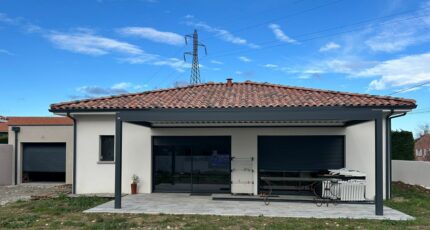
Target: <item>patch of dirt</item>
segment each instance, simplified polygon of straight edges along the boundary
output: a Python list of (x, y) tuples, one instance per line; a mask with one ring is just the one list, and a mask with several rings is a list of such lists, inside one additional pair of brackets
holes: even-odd
[(404, 197), (393, 197), (392, 199), (393, 201), (399, 203), (406, 202), (409, 200), (404, 198)]
[(51, 198), (57, 196), (61, 193), (66, 193), (66, 194), (71, 192), (71, 185), (57, 184), (22, 184), (18, 185), (0, 186), (0, 207), (8, 203), (13, 202), (20, 200), (40, 199), (45, 198)]
[(400, 182), (393, 182), (396, 186), (402, 190), (407, 190), (415, 188), (416, 189), (420, 192), (427, 193), (425, 194), (430, 194), (430, 189), (428, 189), (424, 187), (417, 185), (413, 185), (407, 184)]

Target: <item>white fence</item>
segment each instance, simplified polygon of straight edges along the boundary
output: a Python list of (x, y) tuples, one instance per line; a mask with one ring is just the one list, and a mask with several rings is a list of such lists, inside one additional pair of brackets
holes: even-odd
[(392, 181), (400, 181), (408, 184), (419, 185), (425, 187), (430, 188), (430, 162), (426, 161), (412, 161), (396, 160), (392, 160)]
[(4, 144), (0, 144), (0, 185), (8, 185), (12, 184), (12, 166), (13, 162), (12, 157), (13, 146), (11, 145)]

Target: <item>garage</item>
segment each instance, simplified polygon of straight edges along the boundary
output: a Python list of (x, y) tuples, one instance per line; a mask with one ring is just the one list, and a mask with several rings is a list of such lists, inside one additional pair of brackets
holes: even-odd
[(214, 193), (230, 193), (230, 167), (231, 145), (231, 138), (228, 136), (157, 136), (153, 138), (153, 192), (182, 192), (196, 194), (203, 193), (207, 194)]
[(22, 171), (22, 182), (65, 182), (66, 162), (66, 143), (22, 143), (23, 150)]
[[(345, 164), (345, 145), (344, 136), (258, 136), (258, 166), (259, 184), (260, 191), (267, 189), (267, 181), (261, 180), (261, 178), (311, 178), (324, 173), (329, 169), (337, 169), (344, 168)], [(301, 179), (293, 180), (296, 182), (286, 181), (279, 179), (277, 183), (269, 185), (272, 190), (273, 194), (305, 194), (310, 192), (306, 183), (299, 181)]]

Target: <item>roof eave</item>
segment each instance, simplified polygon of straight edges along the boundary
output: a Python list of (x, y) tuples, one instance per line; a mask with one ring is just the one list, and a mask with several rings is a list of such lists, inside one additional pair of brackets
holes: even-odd
[(333, 109), (367, 109), (390, 110), (400, 110), (398, 109), (407, 110), (411, 110), (416, 108), (418, 106), (415, 104), (413, 105), (391, 106), (322, 106), (316, 107), (318, 106), (314, 106), (304, 107), (306, 106), (298, 107), (235, 107), (227, 108), (229, 107), (223, 108), (145, 108), (139, 109), (117, 108), (92, 109), (84, 108), (62, 109), (49, 109), (49, 112), (56, 113), (63, 113), (84, 112), (111, 112), (126, 111), (159, 110), (167, 110), (165, 111), (174, 110), (233, 110), (259, 109), (265, 110), (264, 109), (306, 109), (313, 110), (324, 109), (328, 110)]

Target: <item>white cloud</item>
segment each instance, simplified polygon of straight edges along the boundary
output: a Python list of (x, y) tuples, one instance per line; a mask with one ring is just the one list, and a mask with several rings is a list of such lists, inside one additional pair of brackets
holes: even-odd
[(18, 19), (11, 18), (6, 15), (8, 14), (0, 13), (0, 22), (5, 23), (11, 24), (15, 24), (18, 23)]
[(114, 84), (111, 88), (113, 89), (120, 90), (124, 90), (132, 86), (132, 83), (128, 82), (119, 82), (121, 83)]
[(374, 90), (382, 90), (387, 88), (398, 87), (402, 87), (414, 85), (430, 81), (430, 65), (427, 63), (430, 63), (430, 53), (424, 53), (422, 54), (412, 55), (406, 56), (396, 59), (389, 60), (382, 62), (378, 64), (373, 67), (366, 69), (356, 74), (357, 77), (372, 77), (379, 78), (372, 81), (369, 85), (369, 89)]
[(279, 65), (271, 64), (265, 64), (264, 67), (269, 68), (277, 68), (278, 66)]
[(320, 52), (324, 52), (336, 49), (339, 49), (341, 46), (338, 44), (334, 42), (330, 42), (326, 44), (319, 49)]
[(239, 45), (242, 45), (247, 46), (251, 48), (259, 48), (259, 46), (244, 39), (240, 37), (234, 35), (230, 32), (224, 29), (216, 28), (218, 27), (213, 27), (204, 22), (200, 21), (195, 21), (193, 16), (188, 15), (184, 18), (188, 19), (185, 22), (186, 25), (197, 28), (198, 29), (202, 29), (210, 33), (215, 34), (215, 36), (227, 42)]
[(13, 53), (9, 51), (4, 49), (0, 49), (0, 54), (5, 54), (10, 56), (14, 56), (14, 54)]
[(430, 1), (424, 3), (418, 12), (411, 14), (399, 16), (383, 23), (381, 26), (373, 28), (374, 33), (366, 39), (365, 43), (372, 51), (381, 52), (396, 52), (401, 51), (411, 46), (421, 44), (430, 41)]
[(338, 73), (353, 75), (354, 75), (358, 72), (362, 71), (375, 65), (379, 63), (378, 61), (363, 60), (359, 58), (355, 57), (342, 57), (344, 58), (339, 58), (331, 59), (320, 62), (322, 64), (319, 66), (327, 72)]
[(139, 37), (147, 39), (155, 42), (164, 43), (172, 45), (179, 45), (184, 44), (184, 37), (176, 33), (170, 32), (166, 32), (160, 31), (150, 27), (126, 27), (118, 29), (118, 32), (124, 35), (138, 36)]
[(182, 60), (175, 58), (167, 58), (167, 59), (156, 61), (152, 63), (153, 65), (160, 66), (168, 66), (175, 69), (180, 72), (184, 72), (185, 70), (186, 69), (191, 67), (191, 65), (190, 64), (185, 62)]
[(59, 48), (62, 49), (77, 53), (80, 53), (97, 56), (107, 54), (111, 52), (117, 52), (134, 55), (141, 54), (144, 52), (141, 49), (134, 45), (124, 42), (119, 41), (109, 38), (86, 33), (54, 33), (47, 35), (47, 38)]
[(109, 95), (122, 94), (128, 93), (136, 91), (141, 90), (148, 87), (148, 85), (144, 84), (143, 85), (130, 83), (131, 82), (121, 82), (115, 84), (110, 87), (94, 86), (83, 86), (76, 88), (76, 90), (80, 95), (75, 95), (71, 96), (74, 98), (91, 97), (105, 96)]
[(239, 58), (238, 56), (238, 59), (244, 62), (249, 62), (253, 61), (249, 58), (244, 56), (240, 56)]
[(220, 65), (225, 64), (223, 62), (216, 60), (212, 60), (210, 61), (212, 64), (216, 64)]
[(40, 32), (41, 32), (42, 29), (38, 26), (29, 22), (23, 18), (19, 17), (14, 18), (10, 17), (6, 14), (2, 13), (0, 13), (0, 22), (5, 24), (14, 26), (18, 27), (23, 30), (29, 33)]
[(283, 32), (278, 24), (270, 24), (269, 27), (272, 31), (277, 39), (283, 42), (290, 43), (297, 43), (297, 41), (293, 39), (288, 36)]
[(185, 19), (193, 19), (194, 17), (194, 15), (188, 14), (185, 16)]
[(309, 75), (301, 75), (297, 78), (302, 79), (309, 79), (313, 76)]
[(167, 66), (172, 68), (179, 72), (184, 72), (186, 68), (187, 69), (188, 69), (192, 66), (190, 64), (185, 62), (182, 60), (175, 58), (168, 58), (162, 57), (158, 55), (145, 54), (145, 55), (136, 56), (119, 59), (123, 62), (125, 62), (131, 64), (147, 64), (157, 66)]
[[(168, 58), (155, 54), (147, 53), (138, 47), (132, 44), (101, 36), (96, 34), (93, 30), (86, 28), (76, 28), (71, 32), (67, 33), (47, 30), (35, 25), (28, 23), (23, 19), (14, 19), (7, 17), (7, 15), (0, 13), (0, 22), (11, 24), (24, 29), (28, 32), (39, 32), (40, 35), (47, 39), (60, 49), (67, 50), (72, 52), (95, 56), (107, 55), (114, 52), (121, 53), (125, 56), (118, 59), (120, 62), (132, 64), (146, 64), (158, 66), (167, 66), (181, 72), (190, 67), (190, 65), (176, 58)], [(87, 86), (81, 90), (87, 90), (97, 92), (106, 92), (106, 88), (95, 87), (91, 86)], [(120, 90), (116, 88), (122, 85), (117, 85), (110, 90)], [(7, 53), (7, 50), (0, 50), (0, 53)]]

